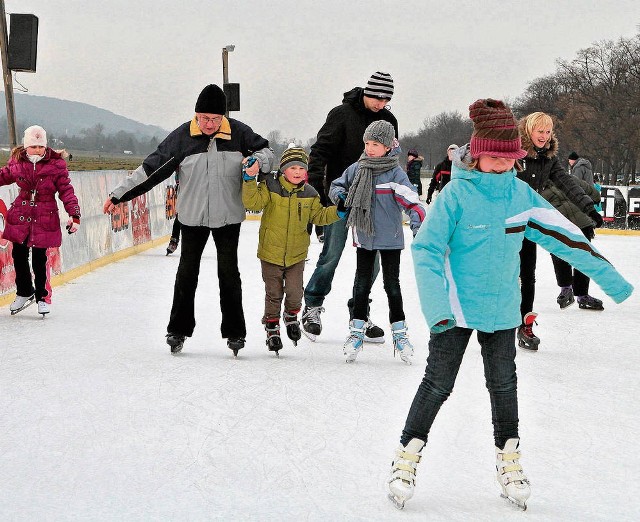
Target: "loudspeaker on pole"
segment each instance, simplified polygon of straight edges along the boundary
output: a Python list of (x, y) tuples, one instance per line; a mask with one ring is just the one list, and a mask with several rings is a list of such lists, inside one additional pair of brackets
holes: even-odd
[(35, 15), (29, 14), (12, 14), (10, 16), (10, 30), (8, 50), (8, 68), (15, 71), (28, 72), (36, 72), (38, 19)]

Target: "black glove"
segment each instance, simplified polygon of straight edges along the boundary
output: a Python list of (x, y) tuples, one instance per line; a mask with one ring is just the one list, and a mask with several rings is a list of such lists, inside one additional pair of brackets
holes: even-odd
[(338, 212), (346, 212), (347, 210), (347, 208), (345, 204), (345, 200), (341, 197), (339, 198), (338, 199), (337, 206)]
[(588, 216), (592, 219), (595, 224), (595, 228), (600, 228), (603, 224), (603, 218), (597, 210), (593, 209), (588, 212)]
[(428, 206), (431, 202), (432, 201), (432, 197), (431, 196), (427, 196), (426, 201), (426, 202)]

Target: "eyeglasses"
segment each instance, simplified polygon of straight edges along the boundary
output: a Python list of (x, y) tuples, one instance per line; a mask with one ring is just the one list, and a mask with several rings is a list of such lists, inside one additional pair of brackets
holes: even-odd
[(219, 115), (221, 116), (216, 116), (212, 118), (205, 116), (199, 116), (198, 119), (199, 122), (206, 125), (210, 123), (214, 124), (218, 124), (222, 122), (223, 116)]

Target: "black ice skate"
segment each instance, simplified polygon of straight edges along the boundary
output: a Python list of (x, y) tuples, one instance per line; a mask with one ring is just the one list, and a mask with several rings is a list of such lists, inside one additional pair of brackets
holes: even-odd
[(237, 357), (238, 353), (240, 349), (244, 348), (245, 344), (245, 339), (243, 338), (229, 338), (227, 341), (227, 347), (233, 351), (234, 357)]
[(167, 256), (175, 252), (178, 246), (179, 240), (179, 238), (177, 238), (171, 237), (168, 245), (166, 250), (166, 254)]
[(183, 346), (186, 336), (172, 333), (168, 333), (166, 336), (166, 341), (170, 348), (172, 354), (178, 354), (182, 350)]
[(12, 316), (20, 312), (35, 302), (35, 295), (31, 294), (30, 296), (16, 296), (15, 300), (11, 303), (10, 308), (10, 312)]
[(557, 298), (557, 302), (562, 310), (566, 308), (575, 302), (573, 291), (571, 287), (563, 287), (560, 293)]
[(579, 309), (585, 309), (589, 310), (600, 311), (604, 310), (602, 301), (589, 295), (584, 296), (580, 296), (577, 298), (578, 302)]
[(284, 323), (287, 331), (287, 335), (293, 342), (294, 346), (297, 346), (297, 342), (301, 339), (302, 334), (301, 333), (300, 324), (297, 318), (297, 312), (288, 312), (284, 311), (283, 317)]
[(310, 340), (315, 342), (317, 337), (321, 334), (322, 328), (320, 313), (325, 312), (324, 308), (320, 306), (316, 307), (310, 306), (305, 306), (302, 316), (302, 322), (303, 332)]
[(280, 321), (277, 320), (273, 321), (265, 321), (265, 328), (267, 335), (266, 344), (269, 350), (274, 352), (279, 358), (279, 350), (283, 348), (283, 347), (280, 335), (279, 322)]
[(532, 328), (534, 323), (537, 324), (535, 320), (538, 314), (534, 312), (528, 312), (524, 318), (524, 324), (519, 327), (517, 332), (518, 346), (522, 348), (534, 351), (538, 350), (538, 346), (541, 340), (533, 333)]

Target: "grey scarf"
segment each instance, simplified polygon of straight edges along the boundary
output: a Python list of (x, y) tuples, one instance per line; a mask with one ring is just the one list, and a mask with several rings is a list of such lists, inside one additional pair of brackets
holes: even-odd
[(374, 225), (371, 214), (371, 207), (374, 194), (373, 192), (374, 182), (373, 178), (398, 166), (398, 156), (368, 157), (363, 153), (358, 161), (358, 168), (345, 202), (345, 206), (351, 209), (347, 221), (347, 226), (354, 226), (369, 236), (373, 236), (375, 233)]

